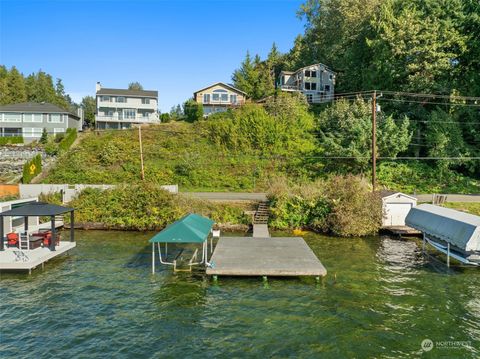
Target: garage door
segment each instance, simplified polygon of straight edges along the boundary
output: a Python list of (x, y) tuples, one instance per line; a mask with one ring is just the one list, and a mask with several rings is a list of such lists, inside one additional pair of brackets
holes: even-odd
[(388, 225), (395, 226), (401, 226), (405, 225), (405, 219), (408, 213), (412, 207), (412, 203), (386, 203), (386, 213), (387, 221)]

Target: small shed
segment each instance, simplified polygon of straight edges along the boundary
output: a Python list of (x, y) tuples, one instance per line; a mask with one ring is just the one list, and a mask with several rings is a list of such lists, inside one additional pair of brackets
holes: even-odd
[(398, 226), (405, 226), (405, 219), (411, 209), (417, 205), (417, 199), (411, 196), (400, 192), (386, 191), (381, 192), (383, 212), (382, 225), (383, 227)]

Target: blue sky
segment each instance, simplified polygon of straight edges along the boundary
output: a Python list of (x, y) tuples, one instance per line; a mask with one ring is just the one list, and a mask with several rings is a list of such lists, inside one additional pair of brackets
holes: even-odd
[(256, 1), (246, 0), (164, 1), (142, 0), (138, 1), (114, 0), (94, 1), (38, 1), (0, 0), (0, 63), (9, 67), (15, 65), (24, 75), (41, 69), (63, 80), (67, 92), (77, 101), (85, 95), (94, 95), (96, 81), (100, 81), (104, 87), (126, 87), (130, 81), (139, 81), (147, 89), (159, 90), (159, 108), (164, 111), (192, 96), (193, 91), (218, 81), (229, 82), (233, 71), (243, 59), (247, 50), (265, 57), (274, 41), (282, 52), (288, 51), (297, 35), (303, 32), (303, 23), (295, 15), (303, 1), (289, 0), (275, 0)]

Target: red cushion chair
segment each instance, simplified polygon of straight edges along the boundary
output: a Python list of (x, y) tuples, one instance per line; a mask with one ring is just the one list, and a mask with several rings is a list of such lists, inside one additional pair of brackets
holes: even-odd
[(12, 233), (14, 232), (7, 234), (7, 243), (9, 247), (12, 246), (10, 247), (18, 246), (19, 236), (17, 233)]

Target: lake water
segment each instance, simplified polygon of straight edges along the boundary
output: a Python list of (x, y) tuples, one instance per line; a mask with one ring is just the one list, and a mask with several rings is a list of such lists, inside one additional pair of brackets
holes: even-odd
[[(68, 256), (49, 262), (44, 270), (35, 270), (31, 276), (23, 274), (2, 274), (0, 285), (0, 358), (60, 358), (241, 357), (301, 357), (308, 358), (377, 357), (394, 358), (417, 357), (474, 358), (480, 356), (480, 269), (461, 269), (447, 270), (444, 265), (422, 258), (418, 242), (393, 240), (386, 237), (358, 239), (343, 239), (307, 234), (305, 239), (329, 271), (327, 278), (319, 286), (311, 279), (269, 279), (267, 286), (258, 278), (220, 278), (216, 285), (201, 274), (173, 274), (171, 268), (158, 268), (155, 276), (151, 276), (151, 252), (146, 242), (152, 233), (78, 231), (77, 235), (78, 247)], [(426, 339), (433, 341), (433, 349), (424, 352), (420, 344)]]

